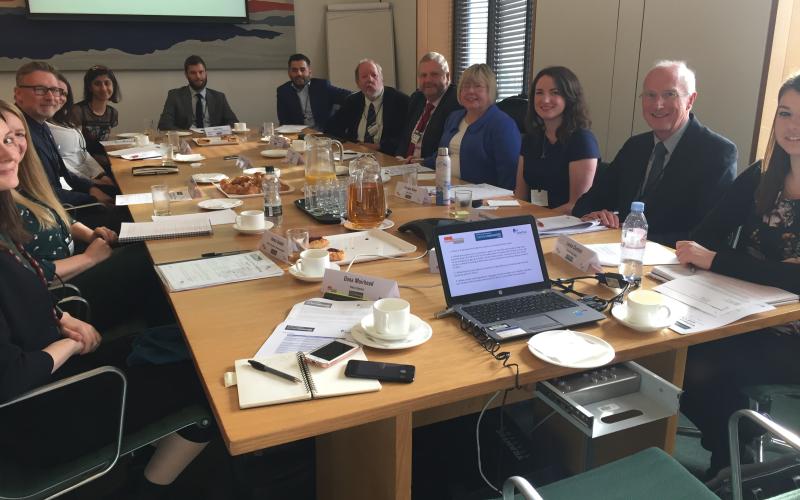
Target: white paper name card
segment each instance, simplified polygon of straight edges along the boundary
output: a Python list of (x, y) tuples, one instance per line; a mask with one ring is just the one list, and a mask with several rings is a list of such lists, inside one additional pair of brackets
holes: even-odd
[(274, 259), (282, 262), (289, 263), (290, 248), (288, 239), (281, 235), (267, 230), (263, 235), (259, 246), (259, 250), (266, 255)]
[(204, 130), (206, 137), (213, 137), (218, 136), (229, 135), (233, 133), (231, 127), (226, 125), (227, 126), (207, 127)]
[(376, 300), (388, 297), (399, 297), (399, 289), (396, 281), (382, 278), (346, 272), (327, 269), (324, 275), (322, 285), (322, 292), (346, 296), (363, 300)]
[(590, 271), (597, 272), (603, 272), (597, 255), (594, 251), (565, 235), (560, 235), (557, 241), (555, 249), (555, 253), (574, 266), (582, 271), (586, 272)]
[(417, 204), (431, 204), (431, 193), (428, 186), (410, 186), (403, 182), (397, 182), (395, 186), (395, 191), (394, 195)]
[(304, 164), (303, 155), (297, 151), (293, 149), (288, 149), (287, 154), (285, 162), (294, 165), (300, 165)]

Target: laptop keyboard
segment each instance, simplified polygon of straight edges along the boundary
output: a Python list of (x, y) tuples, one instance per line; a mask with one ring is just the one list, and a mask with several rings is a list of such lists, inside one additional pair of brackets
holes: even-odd
[(566, 299), (558, 292), (545, 292), (541, 293), (528, 295), (464, 307), (463, 310), (481, 322), (487, 324), (508, 319), (548, 312), (576, 306), (573, 302)]

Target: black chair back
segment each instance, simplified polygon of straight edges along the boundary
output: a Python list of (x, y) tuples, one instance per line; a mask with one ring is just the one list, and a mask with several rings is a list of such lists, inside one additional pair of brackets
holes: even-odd
[(516, 123), (521, 134), (526, 133), (526, 128), (525, 124), (528, 105), (528, 97), (524, 94), (520, 94), (520, 95), (509, 97), (502, 100), (497, 103), (498, 108), (500, 109), (510, 116)]

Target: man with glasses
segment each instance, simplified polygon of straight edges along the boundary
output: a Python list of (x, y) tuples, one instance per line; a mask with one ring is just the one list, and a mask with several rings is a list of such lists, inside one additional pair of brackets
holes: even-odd
[(324, 130), (327, 123), (334, 111), (334, 106), (341, 105), (352, 92), (332, 85), (328, 80), (319, 78), (312, 78), (312, 71), (310, 59), (302, 53), (290, 55), (288, 62), (288, 75), (290, 80), (277, 88), (277, 107), (279, 124), (302, 125), (320, 130)]
[(328, 122), (325, 132), (348, 141), (361, 143), (368, 148), (392, 155), (396, 153), (401, 137), (409, 101), (409, 96), (389, 86), (384, 86), (381, 66), (371, 59), (362, 59), (355, 68), (355, 81), (360, 91), (349, 96), (343, 105)]
[(160, 130), (188, 129), (192, 127), (200, 128), (229, 125), (239, 121), (229, 105), (224, 93), (207, 88), (207, 74), (205, 62), (198, 55), (191, 55), (184, 61), (184, 70), (188, 85), (169, 91), (158, 124)]
[[(34, 61), (21, 66), (16, 73), (16, 85), (14, 91), (15, 102), (25, 116), (31, 134), (30, 138), (40, 158), (51, 186), (62, 203), (76, 206), (100, 202), (107, 206), (113, 206), (115, 201), (90, 180), (73, 174), (67, 168), (60, 154), (59, 149), (48, 127), (45, 122), (51, 118), (61, 106), (61, 99), (66, 93), (60, 86), (53, 67), (45, 62)], [(63, 189), (60, 180), (62, 176), (73, 190)]]
[(701, 124), (691, 111), (697, 96), (695, 88), (695, 74), (681, 61), (660, 61), (646, 75), (641, 96), (643, 117), (652, 131), (633, 136), (623, 146), (607, 169), (596, 177), (592, 188), (577, 201), (572, 213), (584, 219), (598, 219), (606, 226), (616, 228), (627, 215), (632, 201), (644, 201), (646, 218), (649, 224), (649, 239), (674, 247), (675, 241), (687, 238), (690, 231), (697, 226), (735, 178), (737, 167), (737, 148), (732, 142)]

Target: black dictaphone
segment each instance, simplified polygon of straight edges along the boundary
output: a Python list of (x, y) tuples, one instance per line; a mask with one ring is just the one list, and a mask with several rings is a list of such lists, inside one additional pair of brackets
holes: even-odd
[(364, 378), (373, 379), (386, 382), (399, 382), (408, 383), (413, 382), (415, 375), (415, 367), (411, 365), (389, 363), (359, 360), (349, 360), (345, 370), (345, 376), (353, 378)]

